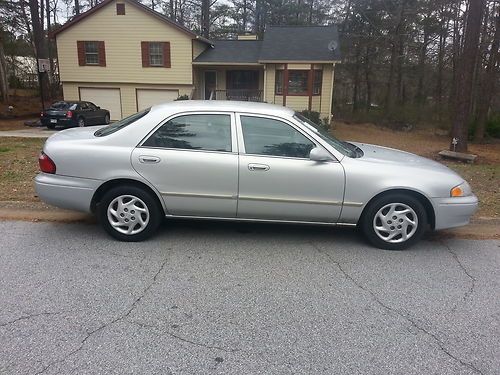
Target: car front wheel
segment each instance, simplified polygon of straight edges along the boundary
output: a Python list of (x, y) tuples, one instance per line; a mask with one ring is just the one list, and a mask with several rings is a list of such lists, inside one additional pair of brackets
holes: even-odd
[(161, 221), (161, 209), (156, 201), (149, 193), (138, 187), (134, 186), (121, 186), (109, 190), (103, 197), (99, 206), (99, 219), (104, 229), (113, 237), (121, 241), (142, 241), (152, 236), (157, 229)]
[(378, 198), (367, 207), (362, 220), (362, 228), (363, 232), (370, 243), (379, 248), (390, 250), (404, 250), (420, 240), (427, 227), (427, 215), (425, 209), (419, 200), (409, 195), (403, 194), (390, 194)]
[(111, 123), (110, 122), (110, 116), (107, 114), (106, 114), (104, 119), (104, 123), (107, 124)]

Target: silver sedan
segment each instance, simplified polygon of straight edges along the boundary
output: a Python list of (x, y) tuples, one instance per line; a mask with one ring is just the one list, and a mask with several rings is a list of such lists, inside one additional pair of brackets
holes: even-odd
[(477, 208), (479, 202), (464, 179), (440, 163), (398, 150), (367, 144), (340, 141), (304, 117), (288, 108), (260, 103), (212, 101), (179, 101), (153, 107), (105, 127), (68, 129), (52, 136), (47, 141), (39, 159), (41, 171), (35, 179), (37, 193), (43, 201), (58, 207), (96, 213), (105, 230), (119, 241), (140, 241), (149, 237), (158, 229), (163, 217), (358, 226), (373, 245), (386, 249), (404, 249), (418, 241), (428, 228), (437, 230), (465, 225)]

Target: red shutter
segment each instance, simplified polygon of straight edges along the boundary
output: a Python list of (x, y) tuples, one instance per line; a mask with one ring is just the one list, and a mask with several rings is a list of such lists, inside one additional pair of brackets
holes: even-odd
[(82, 66), (86, 65), (85, 62), (85, 46), (84, 41), (77, 41), (77, 50), (78, 60), (79, 66)]
[(99, 41), (98, 44), (98, 54), (99, 66), (101, 66), (105, 67), (106, 65), (105, 42), (104, 44), (104, 41)]
[(150, 66), (149, 53), (149, 42), (142, 41), (141, 44), (142, 63), (143, 68), (144, 67), (148, 67)]
[(164, 42), (163, 45), (163, 66), (170, 69), (171, 65), (170, 46), (170, 42)]

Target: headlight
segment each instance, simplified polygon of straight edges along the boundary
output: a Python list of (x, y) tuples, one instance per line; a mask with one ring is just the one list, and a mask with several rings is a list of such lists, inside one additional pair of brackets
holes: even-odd
[(451, 189), (450, 194), (451, 197), (463, 197), (472, 195), (472, 191), (470, 185), (465, 181), (459, 185), (456, 186)]

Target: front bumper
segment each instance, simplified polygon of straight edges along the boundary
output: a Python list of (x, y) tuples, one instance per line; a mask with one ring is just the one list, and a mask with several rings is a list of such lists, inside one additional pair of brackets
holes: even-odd
[(101, 181), (97, 180), (64, 176), (53, 174), (39, 173), (35, 178), (35, 187), (37, 194), (41, 200), (48, 204), (61, 208), (86, 212), (90, 212), (92, 198), (95, 192), (101, 183)]
[(435, 230), (457, 227), (467, 225), (470, 221), (470, 217), (478, 210), (478, 198), (474, 195), (464, 197), (442, 198), (434, 198), (433, 203), (435, 211)]

